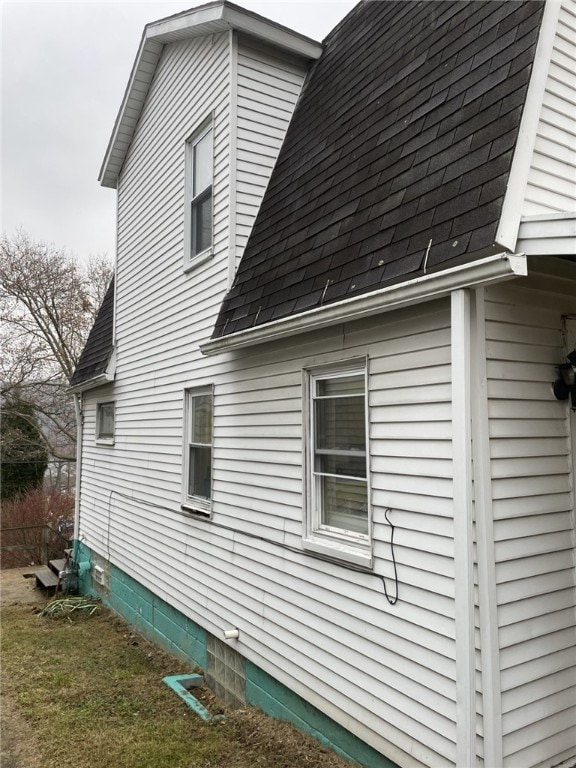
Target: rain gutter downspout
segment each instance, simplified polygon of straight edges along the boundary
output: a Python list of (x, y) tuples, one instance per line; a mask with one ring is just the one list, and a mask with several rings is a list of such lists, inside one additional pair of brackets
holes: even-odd
[(82, 394), (80, 393), (73, 394), (77, 427), (76, 464), (75, 491), (74, 533), (74, 549), (73, 553), (74, 561), (78, 563), (78, 546), (79, 542), (80, 509), (82, 449), (83, 433)]
[(226, 351), (262, 343), (344, 322), (348, 322), (417, 303), (447, 296), (456, 290), (492, 283), (527, 275), (527, 263), (525, 254), (500, 253), (459, 266), (426, 275), (356, 297), (240, 331), (200, 344), (201, 353), (207, 356), (219, 354)]

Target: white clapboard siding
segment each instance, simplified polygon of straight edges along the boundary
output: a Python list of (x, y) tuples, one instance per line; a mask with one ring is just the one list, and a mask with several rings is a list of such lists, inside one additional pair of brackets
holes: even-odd
[(237, 158), (236, 183), (237, 197), (242, 207), (237, 209), (236, 246), (236, 259), (240, 259), (251, 231), (254, 220), (279, 152), (281, 144), (296, 105), (306, 72), (306, 66), (263, 46), (257, 46), (250, 39), (240, 36), (238, 41), (237, 120)]
[[(366, 320), (222, 358), (202, 358), (197, 343), (209, 335), (221, 288), (216, 271), (206, 264), (203, 275), (181, 275), (181, 257), (173, 247), (169, 263), (158, 264), (151, 245), (144, 260), (129, 248), (120, 257), (138, 286), (119, 280), (118, 374), (114, 385), (85, 395), (82, 537), (88, 545), (216, 635), (231, 622), (241, 630), (240, 652), (379, 750), (405, 756), (408, 764), (455, 765), (456, 685), (454, 625), (454, 556), (452, 506), (450, 315), (448, 302), (438, 302), (389, 314), (384, 320)], [(302, 372), (304, 367), (369, 356), (370, 438), (375, 574), (362, 574), (302, 553)], [(196, 383), (214, 385), (214, 449), (213, 522), (196, 520), (180, 512), (183, 391)], [(115, 446), (96, 446), (94, 440), (96, 400), (111, 393), (116, 401)], [(385, 599), (382, 575), (389, 593), (395, 593), (390, 547), (390, 528), (383, 513), (391, 506), (401, 600), (392, 608)], [(404, 387), (416, 364), (419, 370), (419, 387)], [(192, 309), (204, 308), (205, 324), (194, 317)], [(142, 231), (139, 242), (147, 242), (148, 234)]]
[(556, 365), (564, 359), (562, 315), (576, 314), (576, 270), (568, 266), (556, 274), (546, 274), (540, 262), (541, 273), (521, 282), (488, 289), (486, 311), (487, 357), (493, 509), (502, 694), (504, 766), (556, 765), (574, 745), (574, 730), (569, 727), (576, 722), (576, 661), (574, 619), (575, 591), (573, 561), (574, 524), (573, 459), (570, 450), (570, 412), (565, 402), (556, 401), (551, 390)]
[(554, 44), (539, 121), (523, 208), (523, 215), (552, 214), (558, 212), (574, 212), (576, 208), (576, 0), (562, 0)]

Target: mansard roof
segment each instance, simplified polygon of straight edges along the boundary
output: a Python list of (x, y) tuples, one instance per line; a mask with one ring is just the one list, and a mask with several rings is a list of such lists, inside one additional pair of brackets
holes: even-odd
[(327, 37), (323, 54), (312, 69), (295, 112), (232, 287), (224, 300), (213, 335), (214, 339), (293, 316), (439, 270), (507, 250), (495, 241), (530, 77), (545, 3), (502, 0), (443, 0), (362, 2)]
[(81, 389), (84, 384), (96, 379), (106, 373), (113, 353), (114, 282), (112, 278), (96, 318), (78, 362), (76, 369), (70, 381), (70, 387)]

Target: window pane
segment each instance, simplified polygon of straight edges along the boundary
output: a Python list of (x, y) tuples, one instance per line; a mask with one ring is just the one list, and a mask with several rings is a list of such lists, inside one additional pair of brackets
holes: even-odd
[(192, 429), (191, 442), (211, 445), (212, 441), (212, 394), (205, 394), (203, 395), (195, 395), (191, 398), (192, 424)]
[(213, 166), (213, 133), (211, 129), (203, 138), (194, 145), (194, 161), (193, 184), (193, 196), (196, 196), (212, 184)]
[(200, 199), (192, 203), (192, 219), (193, 255), (199, 254), (212, 246), (212, 196), (211, 189), (207, 196)]
[(211, 456), (212, 452), (211, 447), (189, 446), (189, 474), (188, 495), (208, 499), (210, 499), (211, 483)]
[(342, 475), (362, 478), (366, 478), (366, 459), (364, 455), (359, 457), (347, 455), (342, 456), (334, 455), (323, 455), (317, 453), (315, 457), (315, 472), (336, 475)]
[(365, 383), (364, 376), (360, 375), (352, 375), (345, 377), (339, 377), (331, 379), (322, 379), (317, 382), (317, 396), (328, 396), (358, 394), (363, 395)]
[(368, 534), (368, 516), (367, 485), (365, 481), (360, 481), (328, 477), (320, 477), (316, 479), (321, 485), (322, 507), (322, 524), (333, 527), (363, 534)]
[(113, 437), (114, 433), (114, 403), (103, 403), (98, 406), (99, 416), (99, 422), (98, 437)]
[(321, 449), (365, 451), (365, 418), (364, 397), (345, 397), (315, 401), (316, 435), (316, 448)]

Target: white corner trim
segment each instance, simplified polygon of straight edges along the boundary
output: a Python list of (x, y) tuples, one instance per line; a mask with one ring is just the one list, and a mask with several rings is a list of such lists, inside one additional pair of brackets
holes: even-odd
[(492, 481), (491, 473), (486, 352), (485, 290), (479, 287), (472, 294), (471, 352), (472, 444), (474, 503), (477, 561), (478, 601), (480, 620), (480, 638), (484, 748), (484, 765), (489, 766), (503, 765), (502, 711), (496, 582)]
[(348, 322), (413, 304), (446, 296), (456, 289), (495, 282), (527, 275), (527, 264), (525, 254), (508, 254), (502, 253), (455, 267), (419, 277), (399, 284), (383, 288), (361, 296), (352, 298), (285, 318), (209, 341), (199, 346), (203, 355), (214, 355), (229, 350), (258, 344), (344, 322)]
[(237, 168), (238, 146), (238, 121), (237, 117), (238, 105), (238, 36), (235, 30), (231, 29), (229, 35), (230, 72), (229, 79), (230, 94), (229, 96), (230, 124), (229, 176), (228, 231), (228, 262), (227, 291), (231, 288), (235, 276), (236, 266), (237, 218)]
[(560, 0), (546, 0), (539, 36), (519, 130), (498, 229), (495, 240), (498, 245), (513, 251), (515, 250), (519, 227), (540, 117), (541, 109), (546, 86), (561, 4)]
[(451, 323), (452, 419), (453, 487), (454, 566), (456, 576), (454, 586), (456, 681), (456, 766), (476, 766), (475, 642), (474, 611), (474, 576), (472, 484), (471, 368), (471, 309), (470, 290), (458, 289), (451, 294)]

